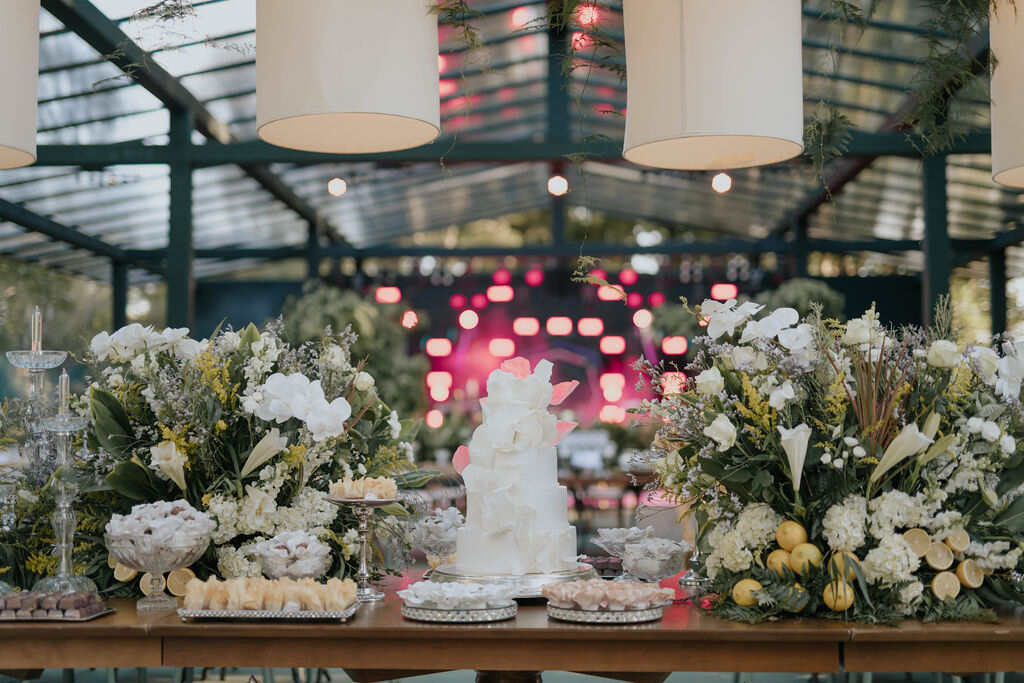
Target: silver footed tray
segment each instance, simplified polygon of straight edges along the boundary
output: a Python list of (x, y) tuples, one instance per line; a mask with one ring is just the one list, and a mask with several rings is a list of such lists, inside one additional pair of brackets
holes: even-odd
[(600, 578), (593, 567), (587, 564), (579, 563), (575, 568), (561, 571), (518, 575), (514, 574), (500, 575), (476, 575), (461, 573), (455, 565), (444, 565), (431, 572), (430, 580), (437, 582), (451, 582), (485, 584), (499, 584), (513, 588), (515, 599), (531, 599), (543, 597), (541, 591), (543, 585), (579, 580)]
[(115, 612), (115, 608), (105, 607), (102, 611), (83, 617), (5, 617), (0, 617), (0, 622), (20, 622), (24, 623), (37, 622), (66, 622), (71, 623), (91, 621)]
[(411, 620), (442, 623), (480, 623), (506, 620), (516, 617), (518, 606), (514, 601), (496, 607), (467, 609), (445, 609), (411, 606), (403, 602), (401, 610), (403, 617)]
[(176, 612), (183, 621), (206, 620), (282, 621), (321, 622), (343, 622), (348, 620), (357, 612), (359, 605), (357, 601), (342, 611), (279, 611), (257, 610), (196, 610), (180, 608)]
[(633, 610), (586, 610), (558, 607), (548, 603), (547, 608), (548, 617), (558, 620), (580, 623), (597, 624), (635, 624), (660, 620), (663, 616), (664, 604), (645, 609)]

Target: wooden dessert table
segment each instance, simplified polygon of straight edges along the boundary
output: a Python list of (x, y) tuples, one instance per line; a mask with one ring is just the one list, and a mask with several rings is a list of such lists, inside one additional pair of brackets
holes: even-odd
[(157, 666), (342, 667), (358, 681), (371, 681), (445, 670), (528, 671), (561, 670), (602, 674), (633, 681), (659, 680), (658, 672), (685, 671), (805, 672), (874, 671), (927, 671), (968, 672), (1024, 670), (1024, 617), (1006, 616), (997, 624), (906, 624), (898, 627), (868, 626), (825, 620), (793, 620), (755, 626), (726, 622), (687, 605), (669, 608), (662, 623), (621, 627), (575, 625), (548, 620), (544, 606), (523, 605), (516, 620), (485, 625), (436, 625), (406, 621), (400, 615), (398, 597), (392, 593), (382, 603), (365, 605), (348, 624), (183, 623), (175, 614), (149, 617), (135, 613), (133, 600), (114, 600), (115, 614), (82, 624), (0, 622), (0, 670), (61, 668)]

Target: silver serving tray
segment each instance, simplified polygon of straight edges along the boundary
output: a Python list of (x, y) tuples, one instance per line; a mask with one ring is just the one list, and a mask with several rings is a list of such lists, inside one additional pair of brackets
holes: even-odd
[(277, 611), (255, 610), (193, 610), (180, 608), (176, 611), (182, 621), (205, 620), (235, 620), (258, 621), (330, 621), (343, 622), (348, 620), (358, 611), (359, 603), (355, 602), (347, 609), (340, 611)]
[(510, 619), (517, 615), (518, 607), (514, 601), (509, 601), (508, 604), (491, 608), (463, 609), (442, 609), (411, 606), (403, 603), (401, 610), (403, 617), (411, 620), (444, 623), (479, 623), (499, 621)]
[(547, 584), (566, 582), (578, 580), (600, 578), (593, 567), (587, 564), (580, 563), (573, 569), (556, 572), (516, 575), (473, 575), (460, 573), (456, 565), (444, 565), (431, 572), (430, 580), (436, 582), (451, 582), (481, 584), (499, 584), (512, 587), (516, 599), (534, 599), (543, 597), (541, 590)]
[(22, 623), (41, 622), (59, 622), (74, 623), (90, 621), (107, 615), (115, 612), (115, 609), (109, 607), (97, 613), (86, 617), (75, 618), (61, 617), (33, 617), (11, 618), (0, 618), (0, 623), (18, 622)]
[(555, 606), (549, 603), (547, 607), (548, 616), (554, 619), (578, 623), (619, 625), (617, 624), (635, 624), (660, 620), (663, 616), (664, 605), (641, 610), (585, 610), (564, 608)]

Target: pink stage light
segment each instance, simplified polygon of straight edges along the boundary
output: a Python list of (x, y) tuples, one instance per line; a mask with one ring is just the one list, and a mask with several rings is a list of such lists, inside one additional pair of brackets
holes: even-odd
[(519, 29), (527, 25), (531, 21), (533, 20), (533, 10), (529, 7), (521, 6), (514, 9), (511, 14), (511, 26), (515, 29)]
[(581, 336), (590, 337), (600, 336), (604, 330), (604, 322), (599, 318), (594, 318), (582, 318), (578, 320), (577, 327), (578, 332)]
[(513, 340), (505, 338), (494, 338), (489, 343), (489, 352), (494, 356), (500, 358), (505, 358), (512, 357), (515, 353), (515, 344)]
[(444, 415), (439, 409), (432, 409), (426, 413), (425, 420), (427, 426), (433, 429), (439, 429), (444, 423)]
[(654, 292), (649, 295), (648, 302), (649, 300), (649, 305), (653, 308), (659, 307), (665, 304), (666, 300), (666, 296), (661, 292)]
[(729, 283), (714, 283), (711, 288), (711, 298), (720, 301), (726, 301), (731, 299), (735, 299), (738, 294), (738, 288), (735, 284)]
[(544, 271), (539, 267), (534, 267), (525, 272), (524, 279), (526, 284), (532, 287), (536, 287), (542, 284), (544, 280)]
[(491, 302), (500, 303), (512, 301), (514, 298), (514, 291), (511, 286), (502, 284), (504, 285), (493, 285), (487, 288), (486, 292), (486, 296)]
[(567, 336), (571, 334), (573, 329), (573, 323), (570, 318), (562, 316), (555, 316), (547, 319), (546, 324), (546, 330), (549, 335), (556, 336)]
[(449, 79), (441, 79), (439, 82), (439, 97), (447, 97), (453, 95), (457, 90), (457, 85), (456, 81)]
[(402, 326), (407, 329), (415, 328), (418, 323), (418, 314), (413, 310), (408, 310), (403, 313), (403, 316), (401, 322)]
[(626, 268), (619, 272), (619, 281), (626, 286), (633, 286), (638, 280), (638, 275), (636, 271), (630, 268)]
[(478, 293), (471, 296), (470, 301), (470, 305), (474, 308), (479, 310), (484, 308), (488, 305), (488, 300), (486, 295), (482, 293)]
[(626, 300), (627, 306), (631, 308), (638, 308), (642, 306), (644, 302), (644, 297), (642, 293), (638, 292), (631, 292), (627, 295)]
[(624, 289), (619, 285), (602, 285), (598, 287), (597, 294), (598, 299), (602, 301), (621, 301), (626, 298)]
[(601, 280), (607, 280), (607, 273), (602, 269), (598, 268), (590, 271), (589, 276)]
[(475, 312), (471, 310), (464, 310), (459, 316), (458, 320), (460, 327), (466, 330), (470, 330), (476, 328), (479, 323), (479, 315)]
[(511, 273), (505, 268), (500, 268), (493, 273), (492, 278), (493, 283), (497, 285), (508, 285), (511, 281)]
[(427, 373), (426, 378), (426, 383), (428, 387), (441, 386), (449, 388), (453, 385), (453, 377), (451, 373), (446, 371), (432, 371)]
[(450, 387), (442, 385), (434, 385), (429, 388), (430, 397), (433, 401), (438, 403), (447, 401), (450, 397), (451, 393)]
[(448, 61), (446, 56), (438, 54), (438, 69), (439, 73), (443, 73), (446, 70)]
[(453, 308), (460, 309), (465, 307), (467, 303), (467, 299), (465, 295), (461, 294), (453, 294), (449, 300), (449, 305)]
[(606, 402), (613, 403), (622, 399), (625, 386), (625, 376), (620, 373), (603, 373), (600, 378), (600, 385)]
[(585, 50), (593, 44), (593, 40), (592, 37), (581, 31), (574, 31), (571, 36), (571, 44), (574, 50), (579, 51)]
[(687, 380), (686, 373), (673, 371), (661, 373), (661, 386), (663, 394), (668, 395), (681, 393), (685, 388)]
[(663, 338), (661, 346), (663, 353), (667, 355), (684, 355), (688, 349), (688, 339), (684, 336), (667, 336)]
[(623, 336), (607, 336), (600, 339), (599, 346), (600, 350), (603, 354), (610, 355), (616, 355), (624, 353), (626, 346), (626, 342)]
[(433, 357), (446, 357), (451, 355), (453, 347), (451, 340), (443, 338), (431, 338), (426, 341), (425, 350), (427, 355)]
[(626, 412), (624, 408), (614, 405), (605, 405), (600, 409), (599, 418), (602, 422), (620, 424), (626, 421)]
[(520, 317), (513, 320), (513, 329), (514, 333), (520, 336), (534, 336), (538, 334), (540, 330), (539, 319), (532, 317)]
[(592, 4), (582, 4), (577, 7), (576, 16), (577, 22), (582, 26), (591, 26), (598, 23), (600, 20), (601, 13), (598, 7)]
[(388, 304), (401, 302), (402, 296), (401, 291), (398, 287), (392, 286), (379, 286), (375, 292), (375, 298), (378, 303), (388, 303)]
[(633, 322), (636, 327), (640, 329), (648, 328), (653, 323), (653, 314), (647, 309), (638, 309), (633, 316)]

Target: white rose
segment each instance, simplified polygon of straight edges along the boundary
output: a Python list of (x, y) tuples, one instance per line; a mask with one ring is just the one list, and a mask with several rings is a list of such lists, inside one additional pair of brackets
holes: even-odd
[(152, 334), (152, 328), (143, 326), (137, 323), (133, 323), (118, 330), (110, 337), (111, 351), (119, 360), (124, 360), (132, 357), (137, 352), (145, 349), (146, 345)]
[(356, 390), (362, 392), (366, 392), (373, 388), (375, 384), (375, 380), (369, 373), (360, 371), (356, 377), (354, 383)]
[(929, 347), (927, 355), (927, 362), (934, 367), (945, 368), (952, 368), (959, 364), (961, 360), (961, 355), (954, 342), (947, 340), (937, 340)]
[(725, 451), (732, 447), (735, 443), (737, 434), (736, 429), (727, 416), (723, 414), (719, 414), (712, 423), (703, 430), (704, 435), (714, 440), (718, 445), (718, 451)]
[(996, 390), (1003, 399), (1014, 400), (1020, 396), (1022, 381), (1024, 381), (1024, 357), (1008, 355), (1001, 358), (998, 365), (998, 379), (996, 383)]
[(988, 385), (992, 385), (996, 381), (1000, 358), (996, 352), (990, 348), (984, 347), (975, 347), (971, 350), (970, 354), (975, 363), (977, 372), (983, 381)]
[(239, 334), (233, 331), (229, 331), (220, 336), (220, 345), (223, 350), (228, 353), (236, 351), (241, 346), (241, 338)]
[(841, 340), (843, 345), (855, 345), (866, 344), (870, 342), (871, 332), (870, 326), (868, 322), (861, 318), (857, 318), (849, 321), (847, 324), (846, 330)]
[(734, 368), (740, 368), (752, 366), (755, 360), (755, 351), (748, 347), (738, 346), (733, 348), (729, 357)]
[(1016, 443), (1014, 439), (1011, 435), (1007, 434), (1000, 438), (999, 442), (1001, 450), (1007, 455), (1012, 455), (1016, 449)]
[(90, 352), (100, 361), (105, 361), (111, 352), (111, 336), (105, 331), (99, 333), (93, 337), (90, 343)]
[(695, 379), (696, 387), (699, 394), (706, 395), (714, 395), (720, 393), (724, 388), (724, 379), (717, 367), (713, 366), (697, 375)]
[(981, 433), (982, 438), (990, 442), (996, 442), (1000, 437), (1001, 431), (998, 425), (992, 421), (985, 421), (982, 426)]
[(112, 373), (108, 378), (108, 382), (109, 386), (116, 388), (121, 386), (124, 382), (123, 376), (118, 373)]

